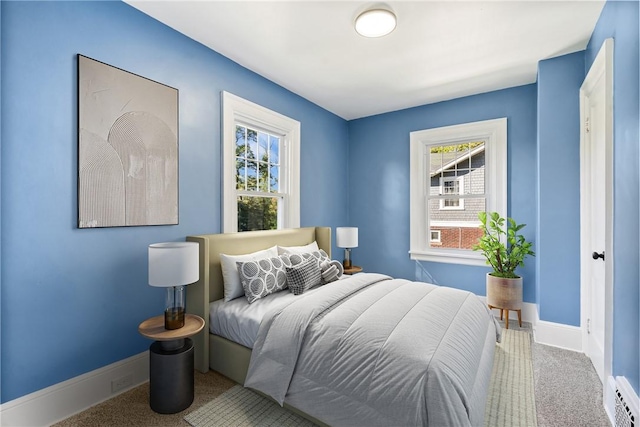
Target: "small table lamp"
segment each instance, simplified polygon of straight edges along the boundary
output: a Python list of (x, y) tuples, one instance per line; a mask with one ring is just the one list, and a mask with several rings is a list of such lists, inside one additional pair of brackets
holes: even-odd
[(358, 227), (336, 227), (336, 240), (337, 246), (341, 248), (345, 248), (345, 257), (343, 263), (344, 268), (351, 268), (352, 264), (350, 254), (350, 250), (353, 248), (358, 247)]
[(170, 242), (168, 243), (158, 243), (149, 245), (148, 251), (149, 265), (149, 285), (166, 288), (164, 320), (165, 329), (178, 329), (184, 326), (185, 305), (185, 295), (184, 286), (199, 281), (199, 245), (195, 242)]

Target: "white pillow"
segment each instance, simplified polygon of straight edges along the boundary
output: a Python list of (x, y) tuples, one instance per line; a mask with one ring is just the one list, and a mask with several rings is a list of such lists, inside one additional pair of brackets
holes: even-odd
[(224, 301), (230, 301), (244, 295), (244, 291), (237, 268), (237, 262), (241, 262), (252, 261), (267, 258), (278, 257), (277, 245), (273, 247), (252, 253), (237, 255), (220, 254), (221, 269), (222, 271), (224, 287)]
[(290, 246), (292, 247), (277, 246), (277, 250), (279, 255), (288, 254), (297, 254), (315, 252), (320, 251), (316, 241), (313, 242), (303, 246)]

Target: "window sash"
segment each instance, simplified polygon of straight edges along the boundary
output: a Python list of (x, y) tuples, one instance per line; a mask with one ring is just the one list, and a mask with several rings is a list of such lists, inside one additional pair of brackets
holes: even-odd
[[(227, 92), (222, 92), (222, 107), (223, 111), (222, 124), (222, 195), (222, 232), (236, 232), (238, 227), (238, 213), (237, 198), (245, 189), (238, 190), (236, 180), (236, 140), (235, 135), (237, 123), (255, 130), (280, 137), (279, 158), (279, 187), (277, 192), (269, 192), (263, 196), (281, 198), (278, 228), (296, 228), (300, 226), (300, 123), (285, 116)], [(257, 192), (252, 192), (248, 195), (255, 196)]]
[[(443, 198), (439, 197), (439, 209), (444, 210), (465, 210), (464, 201), (465, 197), (464, 188), (464, 176), (459, 176), (457, 177), (440, 177), (440, 194), (437, 196), (442, 196)], [(457, 192), (449, 193), (445, 192), (447, 188), (446, 183), (454, 183), (453, 189)], [(454, 205), (447, 205), (447, 202), (458, 202)], [(433, 198), (431, 194), (427, 194), (427, 199), (431, 199)], [(459, 191), (462, 187), (462, 193)]]
[[(473, 265), (485, 265), (485, 260), (480, 253), (466, 249), (434, 248), (430, 246), (430, 230), (431, 222), (429, 208), (429, 200), (457, 199), (463, 201), (480, 198), (485, 198), (485, 210), (500, 212), (504, 217), (507, 213), (507, 118), (496, 119), (413, 132), (410, 135), (410, 205), (410, 259)], [(484, 140), (485, 157), (484, 176), (485, 184), (484, 191), (477, 194), (464, 194), (456, 196), (439, 194), (435, 195), (431, 194), (431, 185), (432, 169), (430, 157), (430, 151), (433, 146), (441, 146), (461, 144)], [(447, 169), (442, 164), (440, 170)], [(469, 170), (473, 170), (469, 162)]]

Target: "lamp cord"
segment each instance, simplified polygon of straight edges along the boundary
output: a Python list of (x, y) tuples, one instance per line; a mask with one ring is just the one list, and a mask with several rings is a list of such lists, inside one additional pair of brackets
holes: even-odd
[(415, 260), (416, 263), (419, 267), (422, 273), (423, 274), (427, 276), (428, 282), (429, 283), (434, 284), (440, 286), (437, 282), (424, 266), (419, 260)]

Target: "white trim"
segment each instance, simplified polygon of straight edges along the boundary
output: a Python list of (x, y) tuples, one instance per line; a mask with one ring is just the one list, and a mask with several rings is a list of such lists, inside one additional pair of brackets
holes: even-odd
[[(580, 230), (581, 242), (581, 278), (580, 282), (581, 302), (581, 334), (582, 348), (587, 352), (588, 336), (587, 325), (590, 312), (589, 281), (589, 270), (587, 262), (591, 262), (590, 255), (593, 248), (589, 247), (590, 239), (590, 231), (585, 226), (590, 222), (586, 215), (590, 201), (586, 197), (589, 193), (587, 186), (589, 158), (585, 145), (588, 140), (585, 124), (588, 118), (587, 103), (589, 95), (601, 78), (605, 78), (605, 182), (606, 188), (605, 211), (605, 298), (604, 379), (609, 378), (612, 373), (613, 305), (613, 276), (614, 266), (613, 237), (613, 135), (613, 61), (614, 41), (610, 37), (604, 41), (580, 89), (580, 195), (581, 225)], [(608, 405), (605, 399), (604, 404)]]
[(608, 376), (607, 380), (603, 386), (603, 397), (605, 413), (606, 413), (612, 426), (616, 427), (615, 426), (615, 408), (616, 386), (616, 381), (612, 376)]
[(237, 209), (235, 171), (235, 122), (257, 127), (282, 136), (282, 142), (284, 149), (280, 151), (281, 175), (281, 192), (288, 194), (283, 199), (284, 222), (278, 226), (284, 228), (296, 228), (300, 226), (300, 122), (227, 92), (222, 91), (222, 141), (221, 145), (222, 173), (222, 204), (221, 208), (222, 226), (222, 232), (237, 232)]
[(478, 221), (431, 221), (430, 224), (431, 227), (449, 227), (456, 228), (460, 227), (467, 228), (477, 228), (482, 224)]
[[(430, 232), (430, 242), (433, 243), (440, 243), (441, 241), (441, 230), (435, 230), (431, 229)], [(436, 233), (437, 236), (434, 240), (433, 233)]]
[(467, 250), (430, 248), (427, 232), (430, 228), (428, 217), (428, 201), (431, 183), (425, 178), (430, 176), (428, 156), (430, 145), (458, 144), (470, 141), (484, 140), (486, 165), (485, 170), (485, 179), (486, 207), (487, 211), (498, 211), (503, 217), (507, 217), (507, 118), (489, 120), (411, 132), (410, 141), (410, 258), (414, 260), (485, 266), (486, 264), (482, 254)]
[(487, 267), (486, 258), (481, 254), (467, 249), (467, 253), (461, 253), (464, 251), (453, 249), (437, 247), (428, 251), (409, 251), (410, 257), (413, 260), (457, 264), (461, 265), (482, 266)]
[(580, 327), (545, 321), (537, 319), (534, 329), (534, 338), (537, 343), (551, 346), (578, 352), (583, 352), (581, 331)]
[[(0, 405), (0, 417), (3, 426), (47, 426), (58, 422), (148, 381), (149, 377), (149, 358), (148, 351), (141, 353), (106, 366), (18, 398)], [(131, 374), (131, 385), (114, 393), (110, 392), (112, 381)]]
[[(522, 318), (523, 322), (530, 322), (532, 325), (534, 339), (536, 343), (542, 344), (578, 352), (582, 352), (581, 330), (579, 327), (540, 320), (537, 305), (533, 303), (523, 302), (522, 309)], [(509, 316), (510, 322), (514, 321), (517, 322), (517, 313), (514, 311), (509, 311)], [(492, 310), (494, 317), (499, 318), (499, 310), (496, 309)], [(485, 305), (486, 303), (486, 296), (477, 296)]]

